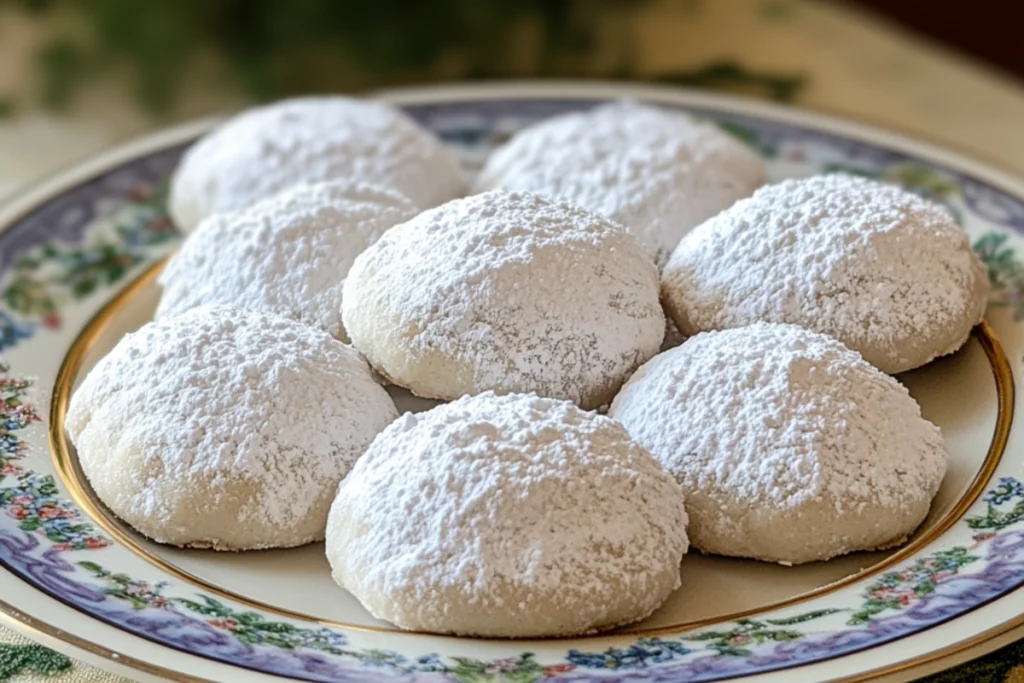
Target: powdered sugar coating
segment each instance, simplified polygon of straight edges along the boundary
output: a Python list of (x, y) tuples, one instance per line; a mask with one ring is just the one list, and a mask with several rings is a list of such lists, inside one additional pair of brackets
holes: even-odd
[(681, 241), (663, 272), (662, 295), (667, 312), (684, 334), (742, 326), (759, 320), (795, 324), (834, 336), (884, 371), (897, 374), (959, 349), (984, 313), (989, 290), (987, 270), (973, 251), (968, 237), (943, 208), (891, 185), (839, 174), (784, 181), (764, 188), (698, 227)]
[(395, 191), (345, 180), (298, 185), (242, 211), (217, 214), (205, 219), (170, 260), (158, 279), (164, 290), (156, 317), (174, 316), (202, 304), (220, 304), (277, 314), (324, 330), (340, 340), (347, 341), (341, 317), (342, 289), (347, 273), (358, 254), (376, 241), (385, 231), (419, 213), (417, 207)]
[(210, 132), (185, 153), (172, 182), (169, 208), (177, 226), (188, 233), (204, 218), (218, 212), (241, 209), (272, 196), (300, 182), (315, 182), (337, 179), (360, 180), (393, 189), (405, 195), (420, 208), (435, 206), (464, 192), (462, 175), (455, 156), (434, 136), (397, 109), (384, 103), (335, 96), (296, 98), (245, 111)]
[(422, 397), (447, 399), (494, 390), (500, 393), (527, 392), (574, 401), (588, 409), (608, 403), (631, 372), (658, 351), (664, 332), (664, 316), (658, 300), (657, 270), (634, 238), (612, 221), (574, 206), (526, 194), (495, 191), (449, 202), (389, 231), (356, 259), (344, 287), (343, 321), (353, 343), (382, 375)]
[(680, 583), (679, 564), (688, 546), (683, 496), (674, 479), (613, 420), (581, 410), (571, 403), (525, 395), (499, 396), (489, 392), (398, 419), (376, 439), (340, 487), (328, 522), (327, 553), (336, 581), (355, 595), (372, 614), (407, 629), (495, 637), (539, 637), (586, 633), (636, 621), (652, 613)]
[(219, 307), (198, 307), (182, 315), (151, 323), (126, 336), (95, 366), (72, 397), (65, 425), (78, 450), (79, 462), (97, 494), (113, 512), (147, 536), (162, 543), (233, 550), (295, 546), (323, 538), (329, 507), (338, 483), (376, 435), (397, 416), (396, 408), (358, 353), (325, 333), (288, 320), (254, 312)]
[(946, 472), (948, 457), (939, 429), (922, 417), (917, 404), (902, 385), (832, 338), (789, 325), (759, 323), (748, 327), (698, 334), (675, 349), (659, 355), (640, 368), (615, 399), (608, 414), (623, 424), (632, 437), (651, 451), (683, 486), (691, 522), (690, 536), (694, 546), (706, 552), (796, 564), (901, 543), (922, 522)]
[(663, 265), (682, 236), (692, 228), (751, 192), (765, 181), (765, 171), (760, 157), (713, 124), (697, 122), (685, 114), (626, 100), (549, 118), (520, 131), (506, 145), (493, 152), (473, 186), (476, 192), (497, 188), (530, 192), (566, 200), (620, 222), (633, 232), (659, 266)]

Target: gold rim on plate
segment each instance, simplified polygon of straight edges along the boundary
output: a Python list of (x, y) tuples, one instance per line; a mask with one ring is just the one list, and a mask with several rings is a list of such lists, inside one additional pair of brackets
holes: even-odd
[[(807, 110), (725, 96), (659, 87), (609, 83), (586, 84), (521, 81), (516, 83), (436, 86), (428, 90), (414, 88), (376, 93), (377, 97), (397, 105), (428, 105), (472, 100), (603, 99), (628, 96), (676, 106), (705, 108), (751, 116), (821, 132), (901, 152), (920, 160), (971, 174), (989, 185), (1017, 197), (1024, 197), (1024, 184), (995, 165), (987, 165), (938, 145), (855, 121)], [(23, 217), (58, 196), (124, 163), (183, 144), (206, 132), (214, 123), (210, 120), (175, 127), (120, 146), (77, 165), (47, 181), (34, 185), (0, 213), (0, 234), (15, 225)], [(211, 683), (209, 679), (165, 668), (97, 644), (34, 617), (6, 601), (0, 600), (0, 622), (34, 635), (37, 639), (56, 641), (115, 664), (176, 681)], [(898, 674), (962, 656), (989, 652), (1001, 638), (1024, 626), (1024, 613), (948, 646), (884, 666), (833, 680), (839, 683), (859, 683)], [(975, 332), (991, 362), (998, 387), (1006, 388), (998, 395), (999, 414), (1012, 417), (1014, 398), (1010, 366), (986, 324)], [(991, 458), (996, 442), (1001, 439), (1000, 453), (1005, 446), (1009, 428), (1008, 422), (1002, 435), (997, 434), (983, 466), (957, 507), (968, 497), (978, 498), (997, 463)], [(45, 601), (61, 602), (34, 587), (26, 587)], [(228, 663), (203, 658), (205, 662), (222, 667), (233, 667)], [(829, 659), (802, 664), (795, 668), (825, 664)], [(149, 643), (175, 653), (174, 649), (142, 638)], [(131, 638), (140, 637), (118, 629), (119, 633)]]
[[(102, 504), (92, 491), (74, 453), (63, 426), (71, 393), (86, 357), (105, 331), (131, 301), (153, 284), (166, 262), (166, 258), (150, 267), (103, 306), (85, 326), (70, 347), (57, 374), (50, 405), (49, 439), (56, 468), (74, 501), (95, 522), (131, 552), (170, 575), (216, 595), (249, 607), (292, 619), (350, 630), (401, 635), (438, 635), (386, 626), (358, 624), (322, 618), (252, 599), (205, 580), (179, 567), (142, 546), (132, 531)], [(887, 557), (865, 569), (825, 585), (789, 598), (753, 608), (707, 618), (645, 628), (623, 628), (595, 637), (651, 636), (685, 632), (697, 628), (736, 620), (784, 608), (826, 595), (875, 575), (914, 555), (948, 530), (960, 519), (983, 492), (1000, 461), (1008, 440), (1013, 419), (1014, 385), (1008, 360), (987, 322), (983, 322), (972, 330), (972, 335), (980, 344), (991, 367), (997, 395), (997, 417), (992, 439), (981, 467), (958, 502), (930, 528)]]

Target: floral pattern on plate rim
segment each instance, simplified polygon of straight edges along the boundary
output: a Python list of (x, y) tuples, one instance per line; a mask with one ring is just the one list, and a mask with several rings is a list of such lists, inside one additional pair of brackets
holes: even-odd
[[(672, 636), (639, 638), (627, 645), (594, 652), (569, 649), (561, 662), (541, 663), (532, 652), (490, 661), (429, 653), (413, 658), (394, 651), (352, 647), (343, 631), (326, 627), (308, 628), (239, 608), (205, 594), (185, 594), (169, 581), (145, 582), (76, 555), (110, 548), (111, 544), (60, 491), (53, 477), (24, 466), (29, 447), (20, 434), (41, 420), (27, 396), (32, 383), (0, 366), (0, 562), (32, 584), (99, 619), (168, 645), (239, 666), (310, 680), (361, 680), (370, 671), (414, 680), (441, 677), (465, 682), (563, 680), (670, 680), (711, 681), (819, 661), (880, 644), (938, 624), (1008, 592), (1024, 582), (1024, 484), (1014, 478), (1002, 477), (979, 504), (981, 512), (961, 520), (972, 532), (971, 544), (944, 548), (910, 560), (867, 583), (854, 606), (805, 611), (785, 618), (746, 619)], [(85, 193), (89, 206), (58, 237), (34, 243), (41, 230), (32, 230), (27, 243), (9, 264), (0, 261), (0, 348), (15, 348), (37, 334), (60, 334), (63, 310), (80, 305), (167, 253), (178, 239), (162, 207), (165, 180), (179, 149), (153, 155), (106, 175), (120, 177), (118, 192)], [(815, 170), (854, 172), (896, 182), (948, 206), (956, 217), (969, 210), (1004, 228), (1024, 232), (1024, 205), (970, 178), (917, 163), (891, 152), (832, 136), (724, 114), (718, 122), (769, 158), (806, 164), (811, 143), (831, 145), (833, 156), (816, 149)], [(424, 107), (415, 114), (461, 148), (469, 165), (478, 164), (484, 152), (528, 119), (548, 114), (553, 102), (524, 106), (525, 116), (472, 124), (462, 111), (454, 127), (445, 124), (444, 108)], [(1006, 231), (992, 230), (977, 237), (974, 246), (988, 267), (993, 287), (992, 305), (1010, 307), (1016, 320), (1024, 319), (1024, 268)], [(562, 101), (555, 106), (570, 109), (575, 103)]]

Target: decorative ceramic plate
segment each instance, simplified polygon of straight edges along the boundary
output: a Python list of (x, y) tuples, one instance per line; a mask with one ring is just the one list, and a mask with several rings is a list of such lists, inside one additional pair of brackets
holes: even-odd
[(135, 678), (187, 680), (432, 681), (744, 681), (779, 682), (905, 680), (1004, 642), (1024, 620), (1024, 435), (1015, 423), (1014, 376), (1021, 377), (1024, 336), (1024, 184), (990, 168), (921, 143), (833, 119), (747, 101), (657, 89), (559, 84), (435, 89), (385, 94), (458, 149), (472, 172), (493, 146), (530, 121), (626, 95), (686, 110), (716, 122), (764, 155), (773, 180), (837, 169), (893, 181), (945, 205), (958, 217), (989, 270), (994, 289), (986, 320), (961, 352), (900, 377), (944, 434), (954, 461), (928, 519), (905, 547), (883, 553), (861, 553), (824, 563), (791, 567), (689, 554), (683, 562), (683, 586), (652, 618), (599, 637), (532, 641), (480, 640), (401, 632), (372, 617), (331, 581), (321, 544), (293, 550), (234, 553), (171, 549), (147, 542), (113, 517), (93, 496), (61, 426), (70, 393), (86, 372), (123, 334), (150, 319), (158, 297), (154, 275), (180, 239), (164, 210), (166, 182), (182, 152), (210, 123), (174, 129), (101, 156), (28, 193), (0, 213), (0, 554), (0, 608), (7, 622), (75, 656)]

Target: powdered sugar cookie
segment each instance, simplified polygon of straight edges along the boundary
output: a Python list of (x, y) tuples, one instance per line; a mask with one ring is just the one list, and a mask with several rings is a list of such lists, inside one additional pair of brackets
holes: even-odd
[(627, 100), (546, 119), (523, 130), (491, 155), (475, 183), (475, 192), (498, 188), (530, 192), (563, 199), (614, 219), (631, 230), (661, 267), (686, 231), (750, 193), (766, 179), (761, 159), (737, 140), (709, 123), (698, 123), (685, 114)]
[(612, 221), (574, 206), (526, 194), (497, 191), (457, 200), (423, 213), (388, 232), (356, 259), (344, 287), (343, 321), (353, 343), (382, 375), (422, 397), (447, 399), (494, 390), (500, 393), (527, 392), (571, 400), (588, 409), (608, 403), (626, 378), (657, 351), (664, 335), (664, 316), (658, 300), (656, 268), (633, 237)]
[(463, 193), (463, 180), (456, 158), (439, 140), (400, 111), (384, 103), (340, 97), (296, 98), (249, 110), (222, 124), (191, 147), (183, 158), (172, 181), (169, 204), (172, 217), (181, 230), (189, 233), (206, 217), (214, 213), (244, 208), (298, 183), (343, 179), (364, 181), (399, 191), (420, 208), (434, 206)]
[(327, 524), (327, 555), (336, 581), (355, 595), (373, 615), (407, 629), (492, 637), (534, 637), (582, 634), (636, 621), (650, 615), (680, 583), (680, 561), (687, 548), (685, 504), (678, 484), (615, 421), (581, 410), (571, 403), (525, 395), (498, 396), (489, 392), (415, 414), (407, 413), (378, 436), (340, 487)]
[(943, 208), (893, 186), (845, 175), (837, 174), (787, 181), (763, 188), (697, 228), (682, 240), (663, 272), (662, 295), (667, 312), (684, 334), (742, 326), (759, 320), (795, 324), (834, 336), (885, 372), (896, 373), (917, 367), (958, 349), (984, 314), (989, 289), (987, 270), (972, 250), (968, 237)]
[(795, 564), (825, 559), (855, 551), (882, 548), (903, 542), (922, 522), (946, 472), (948, 456), (939, 429), (922, 417), (917, 404), (902, 385), (832, 338), (789, 325), (759, 323), (748, 327), (699, 334), (675, 349), (659, 355), (638, 370), (615, 399), (608, 414), (622, 423), (636, 441), (648, 448), (679, 481), (686, 496), (692, 544), (705, 552)]
[(220, 304), (277, 314), (324, 330), (341, 340), (347, 340), (341, 320), (342, 287), (349, 268), (358, 254), (376, 241), (386, 230), (418, 214), (418, 208), (395, 191), (349, 181), (334, 181), (320, 184), (298, 185), (242, 211), (216, 214), (204, 220), (172, 258), (158, 279), (164, 290), (156, 316), (173, 316), (202, 304)]
[(398, 415), (393, 402), (355, 351), (322, 332), (285, 319), (254, 312), (218, 307), (198, 307), (182, 315), (149, 324), (124, 338), (95, 366), (72, 397), (66, 423), (84, 471), (97, 495), (112, 511), (145, 535), (162, 543), (229, 550), (296, 546), (323, 538), (329, 507), (338, 483), (374, 437)]

